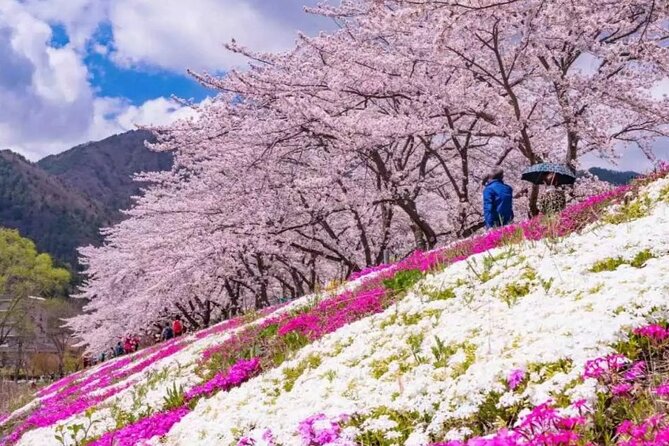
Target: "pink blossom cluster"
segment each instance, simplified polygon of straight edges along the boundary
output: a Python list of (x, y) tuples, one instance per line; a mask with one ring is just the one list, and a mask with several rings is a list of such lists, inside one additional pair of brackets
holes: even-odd
[(514, 390), (523, 382), (526, 376), (525, 370), (521, 369), (515, 369), (508, 373), (507, 382), (509, 389)]
[(384, 308), (385, 289), (381, 288), (375, 288), (354, 293), (343, 293), (335, 297), (321, 301), (311, 311), (297, 315), (280, 326), (278, 332), (282, 336), (292, 332), (298, 332), (312, 340), (317, 339), (365, 316), (381, 312)]
[(261, 434), (259, 439), (252, 436), (244, 436), (238, 441), (236, 446), (277, 446), (272, 432), (270, 429), (265, 429)]
[(369, 275), (375, 273), (386, 270), (395, 266), (394, 264), (380, 264), (378, 265), (370, 266), (363, 269), (357, 272), (353, 273), (347, 278), (352, 281)]
[(157, 413), (131, 424), (125, 426), (119, 430), (105, 433), (102, 437), (89, 444), (92, 446), (137, 446), (143, 440), (147, 440), (153, 437), (165, 435), (171, 428), (175, 424), (183, 418), (190, 410), (186, 407), (180, 407), (169, 411)]
[(660, 414), (650, 417), (639, 423), (634, 423), (629, 420), (623, 421), (618, 427), (616, 431), (619, 437), (617, 444), (619, 446), (663, 446), (669, 444), (669, 424), (666, 415)]
[[(0, 440), (0, 446), (7, 446), (16, 443), (26, 431), (35, 428), (51, 426), (57, 422), (81, 413), (135, 384), (132, 380), (118, 386), (114, 385), (142, 371), (157, 361), (166, 358), (183, 349), (186, 344), (182, 342), (172, 342), (155, 349), (148, 349), (134, 356), (127, 356), (107, 363), (85, 377), (79, 374), (77, 379), (64, 379), (65, 384), (51, 387), (52, 395), (42, 400), (39, 408), (31, 413), (4, 439)], [(100, 392), (94, 396), (89, 396), (93, 392)], [(129, 366), (135, 361), (139, 361), (135, 365)]]
[(215, 377), (203, 384), (194, 387), (186, 392), (185, 396), (188, 401), (202, 396), (207, 396), (221, 390), (226, 391), (239, 385), (249, 379), (260, 371), (260, 358), (253, 358), (249, 360), (241, 359), (224, 373), (218, 373)]
[(346, 415), (342, 415), (334, 417), (328, 417), (324, 414), (320, 413), (309, 417), (301, 422), (298, 427), (298, 432), (302, 442), (302, 446), (356, 446), (356, 443), (350, 439), (342, 438), (342, 424), (346, 422), (351, 418)]
[(613, 396), (620, 397), (626, 396), (631, 393), (634, 388), (637, 381), (646, 376), (646, 363), (642, 361), (633, 362), (623, 355), (617, 354), (613, 354), (605, 357), (598, 358), (586, 362), (583, 377), (596, 379), (608, 386)]
[(571, 416), (561, 415), (556, 407), (549, 403), (544, 404), (534, 407), (530, 413), (513, 429), (503, 429), (491, 436), (485, 437), (477, 437), (464, 441), (452, 441), (437, 443), (431, 446), (560, 446), (576, 446), (582, 438), (580, 430), (586, 423), (586, 416), (587, 410), (583, 401), (579, 401), (572, 406), (578, 412), (578, 416)]
[(53, 401), (49, 404), (42, 404), (37, 410), (33, 412), (14, 429), (11, 434), (0, 440), (0, 446), (8, 446), (18, 442), (25, 432), (32, 429), (51, 426), (57, 422), (81, 413), (135, 384), (135, 382), (128, 382), (123, 385), (112, 388), (101, 394), (94, 396), (79, 395), (76, 399), (69, 399), (65, 401)]
[(659, 342), (666, 340), (669, 336), (669, 330), (662, 326), (657, 324), (650, 324), (645, 326), (634, 329), (633, 332), (635, 334), (647, 338), (652, 341)]
[(656, 387), (653, 392), (656, 395), (660, 397), (665, 397), (669, 396), (669, 382), (664, 382)]
[(629, 359), (623, 355), (619, 354), (612, 354), (587, 361), (585, 364), (583, 375), (584, 378), (592, 378), (599, 379), (618, 371), (630, 363)]

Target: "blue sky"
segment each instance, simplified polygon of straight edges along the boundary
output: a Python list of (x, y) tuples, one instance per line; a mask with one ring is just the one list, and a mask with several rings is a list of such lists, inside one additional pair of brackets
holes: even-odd
[(65, 150), (75, 145), (132, 129), (139, 125), (165, 124), (191, 113), (190, 109), (170, 98), (175, 97), (197, 103), (214, 94), (187, 75), (187, 70), (223, 74), (229, 69), (244, 66), (243, 58), (224, 49), (223, 45), (234, 39), (246, 46), (261, 51), (280, 51), (292, 46), (298, 31), (313, 34), (333, 26), (328, 20), (304, 12), (304, 6), (315, 6), (317, 0), (52, 0), (0, 0), (0, 64), (4, 69), (0, 73), (0, 147), (13, 149), (33, 160)]
[[(94, 51), (89, 51), (82, 60), (88, 69), (90, 82), (97, 95), (105, 97), (120, 97), (125, 98), (132, 104), (138, 106), (151, 99), (175, 96), (182, 99), (198, 102), (215, 93), (206, 88), (196, 81), (184, 71), (180, 73), (149, 66), (141, 67), (122, 67), (116, 64), (108, 57)], [(55, 48), (64, 48), (70, 41), (66, 30), (61, 24), (51, 24), (52, 36), (50, 45)], [(108, 23), (102, 23), (95, 32), (91, 45), (98, 44), (105, 46), (113, 44), (113, 33)]]
[[(170, 98), (174, 96), (197, 103), (213, 93), (197, 83), (185, 70), (222, 74), (231, 68), (244, 67), (245, 59), (222, 48), (233, 38), (241, 44), (258, 51), (280, 51), (292, 46), (298, 31), (314, 34), (321, 30), (335, 27), (330, 20), (304, 13), (304, 6), (315, 6), (319, 0), (0, 0), (0, 104), (0, 148), (10, 148), (33, 160), (68, 149), (80, 143), (100, 139), (144, 125), (168, 123), (193, 112)], [(649, 166), (637, 152), (629, 152), (623, 157), (620, 167), (626, 169), (642, 169)], [(662, 158), (668, 158), (669, 149), (664, 141), (659, 151)], [(592, 164), (603, 164), (598, 159)]]

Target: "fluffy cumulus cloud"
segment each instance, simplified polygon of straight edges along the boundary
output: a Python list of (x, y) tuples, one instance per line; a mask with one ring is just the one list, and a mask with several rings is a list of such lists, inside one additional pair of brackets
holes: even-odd
[[(312, 32), (325, 25), (303, 13), (302, 4), (315, 4), (316, 0), (288, 0), (277, 2), (258, 0), (162, 0), (0, 0), (0, 67), (0, 148), (12, 148), (34, 160), (82, 142), (101, 138), (142, 125), (163, 124), (192, 113), (169, 98), (171, 90), (137, 105), (130, 97), (104, 95), (96, 83), (96, 75), (87, 64), (87, 57), (93, 53), (104, 56), (109, 62), (123, 69), (164, 71), (183, 74), (187, 68), (220, 72), (243, 63), (241, 59), (223, 48), (223, 44), (234, 38), (240, 43), (261, 51), (277, 51), (291, 46), (298, 29)], [(61, 29), (63, 36), (54, 36), (54, 28)]]
[[(223, 49), (222, 45), (234, 39), (251, 48), (267, 51), (276, 51), (289, 47), (295, 40), (295, 29), (286, 11), (299, 10), (295, 1), (284, 1), (279, 2), (226, 0), (165, 0), (158, 2), (151, 0), (116, 0), (110, 10), (110, 21), (112, 25), (114, 38), (113, 56), (118, 63), (131, 66), (149, 64), (172, 70), (182, 70), (186, 67), (198, 70), (218, 70), (232, 67), (244, 63), (240, 57)], [(266, 7), (263, 3), (283, 5)]]

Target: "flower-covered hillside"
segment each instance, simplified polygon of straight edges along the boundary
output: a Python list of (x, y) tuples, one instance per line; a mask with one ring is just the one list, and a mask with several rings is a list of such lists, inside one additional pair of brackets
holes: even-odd
[(487, 436), (491, 440), (476, 440), (474, 444), (614, 444), (661, 444), (668, 434), (663, 399), (668, 394), (664, 373), (669, 299), (669, 180), (662, 175), (633, 187), (619, 189), (569, 208), (560, 218), (526, 222), (389, 266), (362, 277), (330, 296), (308, 296), (283, 307), (228, 322), (69, 377), (40, 392), (39, 398), (1, 423), (2, 445), (342, 445), (427, 445)]

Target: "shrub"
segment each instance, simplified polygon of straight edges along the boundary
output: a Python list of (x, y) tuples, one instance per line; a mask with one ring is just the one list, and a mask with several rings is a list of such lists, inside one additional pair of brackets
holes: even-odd
[(394, 277), (383, 280), (383, 285), (386, 289), (391, 290), (397, 292), (404, 292), (406, 291), (420, 280), (423, 276), (420, 270), (413, 269), (411, 270), (406, 270), (396, 273)]

